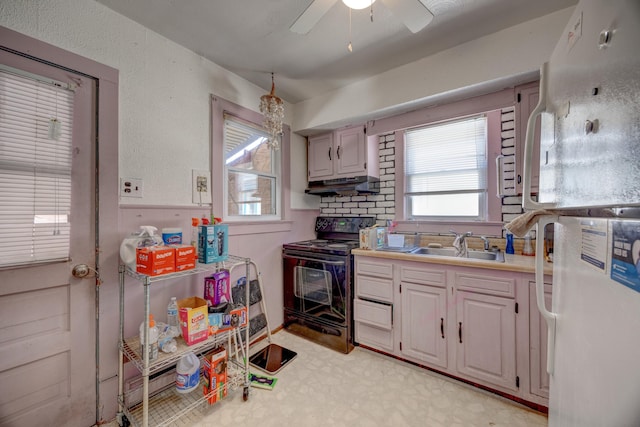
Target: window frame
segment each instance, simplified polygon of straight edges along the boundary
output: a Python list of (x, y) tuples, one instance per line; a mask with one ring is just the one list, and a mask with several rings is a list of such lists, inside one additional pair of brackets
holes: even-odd
[(409, 215), (411, 208), (411, 197), (421, 194), (407, 192), (406, 165), (407, 156), (403, 156), (403, 162), (402, 167), (404, 183), (402, 194), (402, 202), (404, 205), (405, 219), (413, 221), (463, 222), (484, 222), (488, 220), (489, 175), (488, 171), (489, 161), (489, 116), (485, 113), (480, 113), (462, 117), (457, 117), (441, 121), (405, 129), (403, 132), (403, 141), (402, 148), (406, 154), (405, 136), (407, 132), (416, 131), (423, 129), (440, 126), (471, 120), (484, 119), (485, 146), (484, 150), (485, 160), (484, 168), (485, 174), (484, 181), (485, 179), (484, 191), (441, 191), (433, 192), (442, 195), (458, 195), (466, 192), (473, 193), (478, 195), (478, 215), (474, 217), (457, 216), (421, 215)]
[[(514, 89), (506, 89), (501, 91), (439, 106), (426, 108), (376, 122), (374, 126), (368, 128), (377, 134), (395, 132), (395, 183), (396, 205), (395, 220), (403, 231), (420, 230), (420, 224), (429, 224), (429, 231), (448, 233), (451, 228), (473, 227), (475, 233), (500, 234), (503, 225), (502, 218), (502, 205), (500, 197), (492, 197), (491, 188), (497, 188), (495, 158), (501, 154), (501, 109), (515, 106)], [(408, 128), (427, 125), (439, 122), (482, 113), (486, 114), (488, 119), (487, 128), (488, 141), (487, 156), (488, 160), (487, 167), (487, 215), (485, 221), (451, 220), (409, 220), (406, 215), (407, 209), (404, 202), (404, 131)]]
[[(226, 202), (227, 169), (224, 163), (224, 115), (228, 114), (258, 128), (262, 127), (262, 115), (259, 113), (217, 96), (211, 95), (211, 144), (212, 186), (212, 215), (226, 214)], [(279, 215), (266, 215), (223, 217), (224, 221), (229, 223), (233, 228), (230, 232), (234, 234), (252, 234), (260, 232), (270, 232), (287, 231), (291, 229), (290, 194), (290, 176), (289, 172), (290, 154), (290, 127), (285, 124), (279, 149), (273, 152), (279, 163), (279, 182), (276, 197), (276, 209)]]
[[(277, 150), (270, 149), (271, 160), (271, 171), (269, 172), (248, 170), (227, 165), (224, 156), (223, 159), (224, 178), (223, 195), (224, 204), (223, 209), (223, 220), (228, 222), (243, 221), (250, 219), (261, 221), (277, 220), (281, 219), (281, 207), (278, 202), (281, 196), (281, 183), (282, 173), (281, 160)], [(255, 215), (233, 215), (229, 214), (229, 206), (228, 202), (229, 194), (229, 181), (230, 173), (234, 173), (251, 175), (258, 177), (273, 179), (271, 184), (272, 188), (272, 198), (276, 201), (273, 204), (275, 211), (274, 213)], [(260, 125), (246, 121), (241, 118), (227, 113), (224, 116), (224, 123), (225, 129), (227, 120), (234, 122), (240, 127), (247, 128), (252, 128), (260, 132), (264, 132), (265, 136), (269, 136)], [(226, 157), (226, 130), (223, 130), (223, 151)]]

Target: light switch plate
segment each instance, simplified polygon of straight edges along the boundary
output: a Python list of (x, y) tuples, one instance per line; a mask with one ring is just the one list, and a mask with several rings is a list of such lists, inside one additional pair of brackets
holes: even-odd
[(198, 170), (194, 169), (192, 172), (192, 202), (199, 205), (206, 204), (211, 204), (211, 177), (210, 171), (206, 170)]
[(139, 178), (120, 178), (120, 194), (122, 197), (143, 198), (143, 180)]

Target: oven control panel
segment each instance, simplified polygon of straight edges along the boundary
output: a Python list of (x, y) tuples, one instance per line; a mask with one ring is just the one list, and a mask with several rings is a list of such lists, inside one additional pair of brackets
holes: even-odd
[(358, 233), (360, 229), (361, 229), (373, 226), (376, 222), (375, 217), (316, 217), (315, 233), (322, 232), (349, 233)]

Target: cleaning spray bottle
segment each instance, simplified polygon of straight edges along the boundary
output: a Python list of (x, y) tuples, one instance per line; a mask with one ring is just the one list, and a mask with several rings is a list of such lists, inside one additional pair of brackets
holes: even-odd
[(140, 230), (137, 232), (124, 239), (120, 247), (120, 256), (124, 264), (130, 269), (135, 270), (136, 268), (136, 249), (139, 247), (162, 245), (163, 241), (161, 236), (155, 234), (157, 228), (153, 226), (140, 226)]

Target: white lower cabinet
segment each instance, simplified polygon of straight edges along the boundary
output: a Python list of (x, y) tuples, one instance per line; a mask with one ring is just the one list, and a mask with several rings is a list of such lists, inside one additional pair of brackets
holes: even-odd
[(448, 367), (447, 360), (447, 344), (445, 332), (446, 304), (446, 288), (401, 282), (401, 321), (402, 337), (400, 349), (402, 355), (420, 362), (423, 362), (444, 368)]
[(516, 324), (515, 301), (507, 298), (464, 291), (458, 291), (458, 303), (456, 311), (457, 343), (457, 371), (461, 374), (480, 380), (485, 383), (517, 391), (519, 386), (516, 373), (516, 341), (515, 330)]
[(389, 262), (379, 262), (379, 260), (369, 260), (357, 259), (355, 264), (356, 276), (354, 307), (354, 339), (358, 343), (390, 353), (394, 353), (393, 304), (394, 299), (393, 280), (393, 265)]
[(354, 329), (356, 343), (433, 369), (535, 404), (547, 405), (548, 380), (543, 368), (546, 331), (539, 322), (535, 300), (530, 304), (530, 274), (516, 272), (377, 258), (358, 255), (355, 261)]

